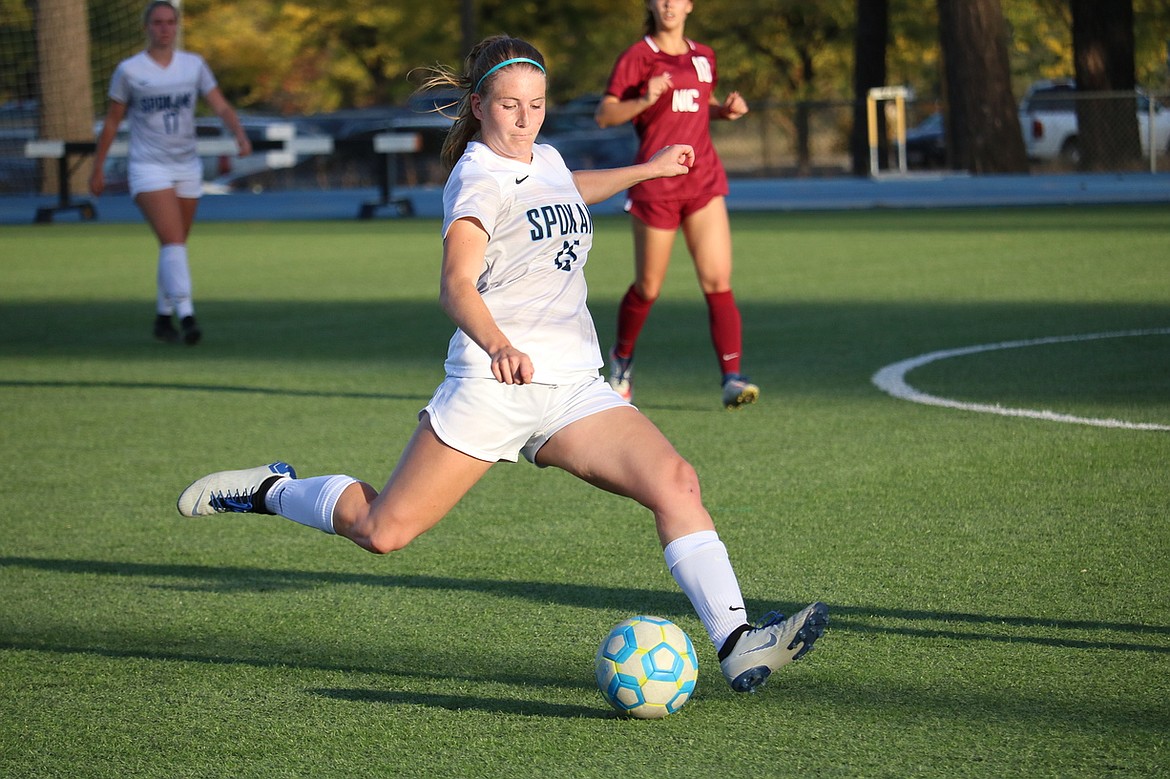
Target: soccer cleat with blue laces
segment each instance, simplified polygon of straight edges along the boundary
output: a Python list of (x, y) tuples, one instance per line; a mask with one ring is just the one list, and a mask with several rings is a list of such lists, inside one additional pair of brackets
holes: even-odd
[(264, 502), (264, 497), (275, 482), (287, 478), (296, 478), (294, 467), (284, 462), (278, 461), (264, 466), (248, 469), (217, 472), (196, 480), (183, 491), (178, 500), (177, 507), (180, 514), (186, 517), (201, 517), (224, 513), (250, 513), (271, 514)]
[(745, 625), (729, 637), (719, 654), (722, 671), (733, 690), (740, 692), (752, 692), (762, 686), (773, 672), (812, 651), (814, 642), (822, 636), (829, 621), (828, 607), (823, 603), (818, 602), (810, 605), (790, 618), (774, 612), (768, 615), (756, 626)]

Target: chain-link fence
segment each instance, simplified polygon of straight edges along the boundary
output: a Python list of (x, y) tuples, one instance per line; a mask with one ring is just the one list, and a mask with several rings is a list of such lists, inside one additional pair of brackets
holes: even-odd
[[(1170, 93), (1077, 93), (1046, 81), (1047, 87), (1031, 89), (1020, 102), (1020, 128), (1033, 173), (1170, 171)], [(333, 154), (301, 157), (293, 167), (268, 167), (252, 159), (247, 166), (225, 158), (206, 160), (205, 170), (222, 173), (216, 187), (255, 191), (285, 189), (344, 189), (377, 186), (386, 174), (387, 158), (355, 141), (387, 131), (420, 133), (421, 151), (397, 157), (391, 172), (394, 186), (442, 185), (444, 170), (437, 160), (446, 126), (433, 115), (398, 106), (311, 117), (279, 117), (280, 121), (293, 123), (302, 136), (332, 136), (338, 143)], [(854, 170), (850, 147), (855, 107), (850, 101), (759, 102), (738, 122), (713, 122), (714, 141), (731, 178), (846, 176)], [(592, 123), (592, 108), (576, 105), (569, 116), (551, 111), (542, 140), (558, 146), (572, 168), (610, 167), (629, 163), (637, 146), (630, 124), (602, 131)], [(907, 135), (904, 151), (894, 141), (892, 106), (885, 106), (888, 141), (880, 156), (882, 172), (899, 172), (904, 152), (908, 171), (951, 169), (944, 122), (936, 101), (917, 99), (905, 104)], [(35, 100), (0, 107), (0, 193), (29, 194), (45, 191), (45, 161), (25, 157), (25, 142), (39, 137), (39, 111)], [(245, 124), (262, 127), (274, 118), (245, 117)], [(1081, 131), (1079, 118), (1091, 116), (1091, 133)]]
[(714, 141), (729, 175), (734, 177), (813, 176), (848, 175), (851, 169), (850, 137), (853, 120), (853, 103), (846, 101), (809, 101), (805, 102), (774, 102), (753, 104), (748, 114), (734, 122), (712, 122), (712, 133)]
[[(1041, 82), (1028, 91), (1020, 103), (1019, 126), (1032, 173), (1170, 171), (1170, 94), (1145, 91), (1076, 93), (1068, 82)], [(730, 175), (739, 177), (848, 175), (852, 170), (850, 140), (854, 119), (854, 104), (847, 101), (754, 104), (750, 113), (737, 122), (716, 122), (712, 133)], [(944, 170), (953, 166), (946, 144), (945, 123), (937, 101), (919, 99), (906, 104), (907, 139), (905, 152), (908, 170)], [(899, 153), (893, 129), (892, 103), (885, 107), (888, 145), (882, 152), (883, 169), (899, 168)], [(1079, 116), (1090, 117), (1085, 132), (1080, 128)]]

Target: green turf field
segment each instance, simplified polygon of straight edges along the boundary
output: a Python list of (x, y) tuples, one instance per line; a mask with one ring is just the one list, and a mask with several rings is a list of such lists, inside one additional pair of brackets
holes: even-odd
[[(190, 248), (204, 342), (194, 349), (152, 342), (155, 249), (145, 226), (92, 224), (0, 227), (0, 777), (849, 777), (1168, 776), (1170, 761), (1170, 432), (1067, 424), (920, 405), (889, 397), (870, 382), (880, 367), (925, 353), (1007, 341), (1170, 327), (1170, 210), (1159, 207), (735, 215), (736, 289), (745, 320), (746, 369), (764, 390), (759, 405), (733, 414), (722, 411), (702, 300), (681, 250), (639, 347), (636, 401), (695, 465), (753, 615), (824, 599), (834, 620), (816, 651), (747, 697), (726, 688), (711, 644), (663, 565), (649, 515), (636, 505), (526, 464), (498, 466), (438, 528), (388, 558), (274, 517), (180, 519), (173, 503), (187, 482), (209, 471), (287, 459), (304, 475), (345, 472), (382, 486), (440, 375), (451, 326), (437, 306), (438, 222), (428, 220), (327, 223), (198, 224)], [(918, 390), (963, 401), (1170, 427), (1170, 335), (1152, 334), (986, 352), (933, 362), (906, 376)], [(616, 719), (593, 686), (592, 654), (610, 626), (637, 612), (673, 618), (694, 638), (700, 657), (699, 691), (679, 714), (655, 723)], [(623, 218), (601, 218), (588, 276), (600, 335), (608, 346), (617, 302), (630, 280), (630, 236)]]

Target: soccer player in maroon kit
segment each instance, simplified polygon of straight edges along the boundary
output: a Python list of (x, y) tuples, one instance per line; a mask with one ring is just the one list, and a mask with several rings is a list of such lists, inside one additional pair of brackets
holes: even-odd
[(618, 57), (595, 117), (601, 128), (632, 122), (640, 140), (637, 162), (645, 161), (660, 149), (673, 143), (688, 143), (695, 150), (695, 164), (689, 176), (643, 182), (629, 189), (627, 210), (632, 214), (636, 277), (620, 304), (616, 342), (610, 352), (610, 383), (623, 397), (632, 398), (632, 362), (636, 341), (663, 284), (677, 230), (682, 228), (708, 308), (712, 339), (722, 374), (722, 404), (733, 410), (758, 399), (760, 389), (740, 374), (742, 346), (741, 317), (731, 289), (732, 255), (730, 224), (726, 205), (727, 177), (710, 138), (711, 118), (735, 120), (749, 111), (745, 100), (735, 91), (721, 101), (715, 95), (717, 76), (715, 51), (684, 36), (685, 20), (694, 8), (690, 0), (646, 0), (645, 36)]

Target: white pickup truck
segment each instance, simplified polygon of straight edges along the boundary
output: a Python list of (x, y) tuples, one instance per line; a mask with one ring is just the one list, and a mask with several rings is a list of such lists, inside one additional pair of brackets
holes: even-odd
[[(1076, 105), (1077, 95), (1074, 81), (1069, 80), (1035, 82), (1028, 90), (1020, 104), (1020, 121), (1028, 158), (1039, 161), (1059, 160), (1075, 166), (1080, 159)], [(1136, 95), (1136, 108), (1139, 132), (1143, 154), (1149, 154), (1150, 128), (1153, 124), (1154, 149), (1161, 153), (1170, 153), (1170, 112), (1139, 89)], [(1079, 99), (1090, 99), (1087, 95)]]

